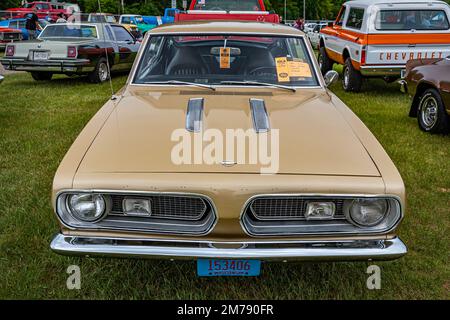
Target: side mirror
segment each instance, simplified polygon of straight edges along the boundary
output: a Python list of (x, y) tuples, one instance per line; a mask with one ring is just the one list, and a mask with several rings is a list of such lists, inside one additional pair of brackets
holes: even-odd
[(4, 78), (1, 74), (0, 77), (0, 84), (3, 82)]
[(328, 22), (327, 25), (329, 27), (333, 27), (334, 26), (334, 22)]
[(326, 87), (328, 87), (332, 85), (333, 83), (337, 82), (339, 78), (339, 74), (335, 71), (333, 70), (329, 70), (324, 76), (325, 83)]

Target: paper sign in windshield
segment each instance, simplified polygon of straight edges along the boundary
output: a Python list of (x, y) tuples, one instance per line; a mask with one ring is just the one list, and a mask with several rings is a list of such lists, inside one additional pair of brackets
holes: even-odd
[(290, 80), (289, 69), (288, 62), (286, 57), (278, 57), (276, 58), (275, 58), (278, 81), (279, 82), (289, 82)]
[(226, 48), (222, 47), (220, 49), (220, 68), (223, 69), (229, 69), (230, 67), (230, 55), (231, 51), (230, 48), (224, 47)]
[(312, 77), (311, 69), (310, 68), (309, 64), (299, 61), (288, 61), (288, 63), (289, 73), (290, 77), (295, 77), (308, 78)]

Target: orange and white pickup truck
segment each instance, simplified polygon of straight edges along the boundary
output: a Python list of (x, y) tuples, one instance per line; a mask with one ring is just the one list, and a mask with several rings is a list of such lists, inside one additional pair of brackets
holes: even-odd
[(323, 74), (332, 69), (334, 63), (344, 65), (342, 82), (345, 91), (360, 92), (364, 78), (377, 77), (382, 78), (387, 82), (393, 82), (403, 76), (407, 61), (413, 59), (443, 58), (450, 55), (450, 6), (446, 3), (441, 1), (407, 0), (357, 0), (344, 3), (335, 21), (321, 30), (319, 44), (319, 64)]

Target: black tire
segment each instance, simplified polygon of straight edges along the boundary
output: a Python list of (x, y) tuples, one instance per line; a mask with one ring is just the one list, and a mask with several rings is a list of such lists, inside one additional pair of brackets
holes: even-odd
[(39, 81), (49, 81), (52, 79), (53, 73), (49, 72), (31, 72), (31, 75), (34, 80)]
[(417, 114), (418, 122), (420, 129), (426, 132), (435, 133), (449, 133), (450, 122), (449, 117), (446, 112), (444, 104), (438, 90), (431, 88), (424, 91), (419, 100), (418, 105), (418, 109)]
[(107, 58), (100, 58), (97, 63), (95, 68), (92, 72), (88, 74), (88, 78), (90, 82), (95, 83), (100, 83), (106, 81), (110, 78), (110, 72), (108, 67), (108, 63), (106, 59)]
[(324, 47), (322, 45), (319, 49), (319, 54), (318, 59), (319, 65), (322, 75), (324, 75), (333, 68), (334, 61), (329, 58)]
[(343, 70), (342, 85), (344, 90), (348, 92), (360, 92), (361, 90), (362, 85), (363, 81), (363, 77), (360, 72), (353, 67), (352, 63), (350, 58), (347, 58), (345, 62)]

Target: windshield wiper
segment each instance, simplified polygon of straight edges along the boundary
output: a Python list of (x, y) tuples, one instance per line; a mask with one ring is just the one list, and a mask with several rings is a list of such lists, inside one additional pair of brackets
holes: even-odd
[(176, 80), (170, 80), (166, 81), (155, 81), (143, 82), (146, 84), (165, 84), (178, 85), (176, 84), (183, 85), (190, 85), (208, 89), (215, 91), (216, 89), (215, 87), (210, 85), (197, 83), (193, 82), (182, 81)]
[(256, 85), (272, 87), (288, 90), (294, 92), (296, 92), (296, 89), (293, 87), (282, 85), (253, 81), (221, 81), (220, 84), (227, 84), (234, 85), (232, 84), (245, 85)]

